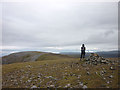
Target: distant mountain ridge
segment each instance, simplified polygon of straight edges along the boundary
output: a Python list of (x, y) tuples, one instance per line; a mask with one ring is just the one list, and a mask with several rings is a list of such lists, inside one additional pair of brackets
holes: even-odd
[[(108, 58), (115, 58), (120, 57), (120, 55), (119, 57), (120, 51), (104, 51), (100, 52), (86, 52), (86, 56), (87, 58), (90, 54), (91, 53), (96, 53), (103, 57)], [(61, 52), (60, 54), (68, 55), (79, 58), (81, 53), (79, 52)]]
[[(34, 51), (26, 51), (22, 52), (19, 52), (10, 54), (6, 56), (3, 56), (2, 59), (2, 64), (6, 64), (17, 63), (24, 62), (35, 61), (50, 60), (55, 60), (69, 58), (79, 58), (80, 56), (80, 52), (61, 52), (60, 54), (56, 54), (44, 52)], [(114, 58), (118, 57), (118, 51), (112, 51), (108, 52), (94, 52), (105, 58)], [(93, 52), (88, 52), (87, 54), (86, 52), (86, 57), (87, 57)]]

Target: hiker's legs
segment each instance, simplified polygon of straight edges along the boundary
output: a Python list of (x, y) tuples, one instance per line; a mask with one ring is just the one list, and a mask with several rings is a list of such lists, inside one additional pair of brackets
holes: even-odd
[(85, 54), (83, 54), (83, 58), (85, 58)]
[(83, 53), (81, 53), (81, 60), (83, 57)]

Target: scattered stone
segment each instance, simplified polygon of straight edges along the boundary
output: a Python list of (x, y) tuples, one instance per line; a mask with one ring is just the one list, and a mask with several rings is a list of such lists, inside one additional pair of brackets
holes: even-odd
[(109, 78), (113, 78), (113, 75), (110, 75)]
[(25, 67), (31, 68), (33, 66), (29, 65)]
[(55, 87), (55, 85), (51, 85), (48, 87)]
[(89, 71), (88, 73), (87, 71), (87, 75), (90, 75)]
[(41, 76), (38, 76), (39, 79)]
[(104, 74), (104, 71), (101, 71), (102, 74)]
[(112, 65), (115, 65), (114, 61), (113, 63), (112, 61)]
[(31, 80), (28, 80), (28, 82), (31, 82)]
[(106, 70), (104, 70), (104, 73), (106, 73)]
[(109, 82), (112, 83), (112, 81)]
[(111, 82), (107, 81), (108, 84)]
[(78, 85), (83, 86), (83, 83), (81, 82), (78, 83), (80, 84)]
[(33, 88), (37, 88), (37, 86), (33, 85), (35, 86), (30, 87)]
[(86, 71), (89, 71), (89, 68), (87, 66)]
[(111, 65), (110, 70), (115, 70), (115, 67), (112, 67)]
[(93, 62), (94, 65), (97, 65), (97, 62)]
[(81, 88), (86, 89), (88, 87), (85, 85)]
[(71, 84), (67, 84), (65, 87), (65, 88), (70, 87)]
[(108, 62), (104, 59), (100, 60), (101, 63), (105, 63), (106, 64)]
[(67, 69), (67, 67), (64, 68)]
[(51, 76), (45, 76), (45, 78), (54, 78)]
[(76, 76), (76, 74), (73, 74), (73, 76)]
[(103, 79), (106, 80), (105, 76)]
[(78, 77), (81, 77), (81, 75), (78, 75)]
[(21, 76), (21, 80), (22, 79), (26, 76)]
[(61, 88), (61, 86), (58, 86), (58, 88)]
[(32, 78), (29, 79), (32, 80)]

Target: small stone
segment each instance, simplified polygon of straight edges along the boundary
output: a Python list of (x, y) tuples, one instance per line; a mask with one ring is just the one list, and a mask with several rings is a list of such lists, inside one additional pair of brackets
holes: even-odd
[(81, 77), (81, 75), (78, 75), (78, 77)]
[(67, 84), (65, 87), (65, 88), (70, 87), (71, 84)]
[(98, 74), (96, 71), (95, 74)]
[(28, 80), (28, 82), (31, 82), (31, 80)]
[(103, 79), (105, 80), (107, 78), (104, 77)]
[(106, 70), (104, 70), (104, 73), (106, 73)]
[(110, 69), (111, 70), (115, 70), (115, 68), (111, 66)]
[(55, 87), (55, 85), (50, 85), (50, 87)]
[(73, 76), (76, 76), (76, 74), (73, 74)]
[(54, 78), (51, 76), (49, 76), (49, 78)]
[(112, 83), (112, 81), (109, 82)]
[(81, 77), (76, 77), (79, 79)]
[(67, 67), (64, 68), (67, 69)]
[(39, 79), (41, 76), (38, 76)]
[(113, 75), (110, 75), (109, 78), (113, 78)]
[(45, 76), (45, 78), (54, 78), (51, 76)]
[(108, 62), (104, 59), (100, 61), (102, 62), (100, 63), (104, 63)]
[(35, 86), (30, 87), (33, 88), (37, 88), (37, 86), (33, 85)]
[(21, 76), (21, 80), (22, 79), (26, 76)]
[(88, 87), (85, 85), (81, 88), (86, 89)]
[(61, 86), (58, 86), (58, 88), (61, 88)]
[(65, 88), (70, 87), (71, 84), (67, 84), (65, 87)]
[(83, 83), (81, 82), (78, 83), (82, 86), (83, 86)]
[(108, 84), (111, 82), (107, 81)]
[(87, 71), (87, 75), (90, 75), (89, 71), (88, 73)]
[(67, 84), (68, 88), (71, 84)]
[(87, 79), (90, 80), (90, 78)]
[(32, 79), (31, 77), (30, 79)]
[(104, 74), (104, 71), (101, 71), (102, 74)]

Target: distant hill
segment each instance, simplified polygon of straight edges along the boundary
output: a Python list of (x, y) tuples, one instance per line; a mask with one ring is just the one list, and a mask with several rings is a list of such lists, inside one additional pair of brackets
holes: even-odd
[[(118, 57), (118, 55), (120, 53), (120, 51), (103, 51), (103, 52), (95, 52), (96, 53), (105, 58), (117, 58)], [(70, 55), (71, 56), (79, 58), (80, 57), (80, 52), (62, 52), (59, 54)], [(92, 52), (88, 52), (86, 53), (86, 57), (88, 57), (90, 55), (90, 53), (92, 53)], [(93, 53), (94, 53), (94, 52)]]
[(54, 60), (66, 58), (71, 58), (69, 56), (65, 55), (56, 54), (50, 53), (41, 52), (35, 51), (25, 51), (27, 52), (23, 52), (13, 53), (9, 55), (5, 56), (2, 57), (2, 64), (8, 64), (22, 62), (36, 61), (49, 60)]
[[(12, 53), (12, 54), (5, 56), (2, 57), (2, 64), (8, 64), (22, 62), (36, 61), (51, 60), (58, 60), (62, 59), (75, 58), (79, 58), (80, 56), (80, 52), (62, 52), (59, 54), (48, 53), (44, 52), (32, 51), (26, 51), (24, 52)], [(108, 52), (94, 52), (105, 58), (114, 58), (118, 57), (118, 51), (112, 51)], [(90, 51), (89, 53), (86, 53), (86, 57), (88, 57), (90, 55)]]

